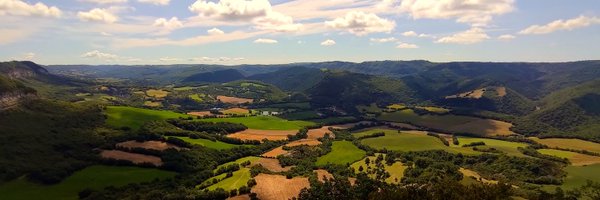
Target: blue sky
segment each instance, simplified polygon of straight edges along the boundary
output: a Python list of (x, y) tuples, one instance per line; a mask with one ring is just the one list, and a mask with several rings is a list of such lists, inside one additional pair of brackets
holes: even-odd
[(446, 61), (566, 61), (600, 59), (600, 0), (516, 0), (277, 0), (38, 0), (0, 0), (0, 60), (30, 60), (43, 64), (165, 64), (188, 63), (219, 64), (262, 64), (327, 61), (417, 60)]

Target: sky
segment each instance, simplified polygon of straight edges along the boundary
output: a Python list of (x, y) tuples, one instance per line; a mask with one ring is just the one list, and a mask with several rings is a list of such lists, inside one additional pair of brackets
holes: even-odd
[(600, 1), (596, 0), (310, 0), (50, 0), (0, 0), (0, 61), (19, 60), (30, 60), (44, 65), (59, 64), (122, 64), (126, 65), (207, 64), (235, 65), (240, 64), (275, 64), (301, 62), (342, 61), (358, 62), (382, 60), (428, 60), (436, 62), (458, 61), (531, 62), (550, 62), (600, 59)]

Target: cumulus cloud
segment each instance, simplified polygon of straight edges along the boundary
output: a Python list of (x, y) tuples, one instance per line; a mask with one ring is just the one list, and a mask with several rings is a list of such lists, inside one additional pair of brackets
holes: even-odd
[(424, 18), (433, 19), (456, 19), (457, 22), (470, 24), (474, 26), (483, 26), (488, 24), (494, 16), (504, 14), (514, 10), (514, 0), (472, 0), (468, 1), (462, 0), (403, 0), (400, 5), (400, 11), (408, 13), (415, 19), (420, 19)]
[(84, 0), (82, 1), (89, 2), (99, 4), (112, 4), (121, 3), (125, 3), (129, 0)]
[(483, 29), (475, 27), (466, 31), (454, 34), (454, 35), (443, 37), (436, 41), (436, 43), (445, 43), (464, 44), (472, 44), (477, 43), (490, 38)]
[(413, 31), (406, 31), (408, 32), (403, 32), (402, 35), (408, 37), (415, 37), (419, 35), (415, 32)]
[(276, 40), (270, 39), (258, 38), (260, 39), (256, 39), (253, 43), (262, 44), (274, 44), (279, 42)]
[(508, 41), (513, 39), (516, 38), (514, 35), (506, 34), (504, 35), (502, 35), (497, 38), (500, 40)]
[(147, 3), (155, 5), (169, 5), (170, 1), (171, 0), (138, 0), (138, 2), (143, 3)]
[(344, 17), (337, 18), (331, 21), (326, 21), (325, 24), (332, 28), (341, 29), (345, 29), (349, 32), (355, 35), (359, 36), (363, 36), (371, 33), (384, 32), (388, 33), (392, 31), (396, 26), (395, 22), (387, 19), (381, 18), (376, 15), (371, 13), (367, 13), (359, 11), (352, 11), (347, 13)]
[(574, 29), (581, 28), (589, 26), (596, 24), (600, 24), (600, 18), (596, 17), (579, 16), (579, 17), (573, 19), (565, 20), (557, 20), (549, 23), (545, 25), (534, 25), (527, 28), (519, 32), (519, 34), (546, 34), (562, 30), (567, 30), (569, 31)]
[(225, 32), (217, 28), (214, 28), (207, 30), (207, 33), (210, 35), (221, 35), (225, 33)]
[(183, 27), (183, 23), (176, 17), (172, 17), (172, 18), (168, 20), (165, 18), (160, 18), (155, 20), (154, 25), (154, 26), (161, 27), (166, 28), (164, 29), (172, 30)]
[(204, 0), (199, 0), (189, 6), (189, 10), (200, 15), (200, 16), (209, 17), (224, 21), (241, 21), (254, 23), (258, 29), (265, 30), (270, 30), (286, 32), (299, 30), (303, 25), (294, 22), (293, 18), (273, 10), (269, 0), (221, 0), (217, 2), (213, 2)]
[(181, 59), (180, 58), (168, 57), (163, 57), (158, 60), (161, 62), (174, 62), (181, 61)]
[(97, 50), (92, 50), (94, 51), (87, 52), (81, 55), (81, 57), (86, 58), (92, 58), (110, 60), (114, 60), (119, 58), (120, 57), (114, 54), (107, 53), (101, 52)]
[(370, 40), (371, 42), (384, 43), (397, 41), (398, 40), (394, 37), (390, 37), (386, 38), (371, 38)]
[(78, 16), (80, 20), (85, 21), (91, 21), (109, 23), (113, 23), (117, 21), (118, 17), (107, 10), (105, 9), (95, 8), (87, 12), (78, 12)]
[(326, 40), (322, 42), (321, 43), (322, 46), (332, 46), (336, 44), (337, 43), (333, 40), (329, 39), (327, 40)]
[(0, 0), (0, 16), (8, 15), (23, 16), (28, 16), (51, 17), (59, 17), (62, 15), (62, 11), (58, 8), (54, 6), (48, 6), (43, 3), (39, 2), (35, 4), (29, 4), (20, 0)]
[(419, 48), (418, 46), (414, 44), (404, 43), (400, 42), (396, 47), (396, 48), (405, 49), (412, 49)]
[(35, 53), (31, 52), (27, 53), (26, 53), (22, 55), (22, 58), (25, 60), (32, 60), (36, 55)]

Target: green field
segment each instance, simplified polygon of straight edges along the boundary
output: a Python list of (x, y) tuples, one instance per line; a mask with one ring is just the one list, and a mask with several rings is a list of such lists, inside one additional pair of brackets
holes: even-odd
[(247, 161), (254, 162), (260, 159), (260, 157), (249, 156), (247, 157), (241, 158), (234, 161), (228, 162), (220, 165), (215, 168), (214, 172), (216, 172), (219, 168), (230, 165), (235, 163), (240, 164)]
[(200, 87), (196, 87), (187, 86), (183, 87), (179, 87), (173, 88), (173, 90), (178, 91), (184, 91), (191, 90), (199, 88)]
[(386, 133), (395, 133), (399, 132), (397, 130), (383, 129), (369, 129), (371, 130), (366, 130), (358, 132), (351, 134), (356, 138), (357, 138), (370, 135), (377, 133), (383, 132)]
[(377, 105), (373, 103), (373, 104), (366, 106), (368, 105), (360, 105), (356, 106), (356, 108), (359, 112), (368, 113), (381, 113), (382, 111), (382, 109), (377, 106)]
[(138, 108), (123, 106), (108, 106), (105, 112), (108, 117), (106, 121), (107, 124), (114, 127), (129, 127), (133, 129), (137, 129), (141, 127), (145, 122), (156, 120), (160, 120), (172, 118), (189, 117), (188, 115), (178, 113), (170, 111), (163, 111), (146, 109)]
[(562, 158), (566, 158), (569, 159), (573, 157), (578, 154), (578, 153), (567, 151), (558, 150), (552, 149), (538, 149), (537, 151), (542, 154), (554, 156)]
[(324, 165), (328, 163), (334, 164), (345, 165), (349, 163), (353, 163), (362, 158), (366, 155), (366, 152), (360, 149), (350, 142), (348, 141), (334, 141), (331, 148), (331, 152), (325, 155), (318, 158), (316, 164), (320, 166)]
[[(226, 173), (213, 177), (205, 181), (201, 184), (198, 186), (206, 186), (211, 185), (205, 189), (211, 190), (214, 190), (218, 188), (221, 188), (225, 190), (225, 191), (229, 191), (234, 189), (238, 189), (243, 186), (247, 185), (247, 182), (250, 180), (251, 176), (250, 169), (248, 168), (241, 168), (240, 170), (233, 172), (233, 176), (228, 178), (224, 178), (226, 177)], [(212, 185), (213, 179), (222, 180), (214, 184), (213, 183)]]
[(126, 185), (132, 183), (148, 182), (157, 179), (165, 179), (175, 176), (175, 173), (156, 169), (152, 169), (133, 167), (96, 166), (95, 166), (91, 166), (75, 173), (58, 184), (45, 186), (29, 182), (24, 178), (20, 178), (4, 184), (0, 185), (0, 193), (1, 199), (6, 200), (30, 199), (59, 200), (78, 199), (78, 192), (87, 188), (92, 189), (99, 190), (109, 186), (113, 186), (117, 187)]
[(418, 106), (415, 108), (423, 109), (433, 113), (444, 114), (450, 112), (450, 110), (445, 108), (429, 106), (424, 107)]
[(206, 139), (201, 139), (203, 138), (198, 139), (194, 139), (187, 137), (175, 137), (191, 144), (203, 146), (208, 148), (220, 150), (229, 149), (240, 146), (252, 146), (250, 145), (241, 145), (231, 144), (219, 141), (213, 141)]
[[(407, 167), (408, 166), (404, 166), (401, 162), (395, 162), (395, 163), (391, 165), (391, 166), (384, 163), (385, 167), (385, 169), (390, 175), (391, 176), (386, 179), (386, 182), (391, 183), (399, 183), (401, 180)], [(352, 164), (350, 167), (354, 169), (356, 173), (359, 173), (359, 169), (361, 165), (363, 168), (363, 172), (366, 172), (367, 168), (367, 164), (365, 162), (366, 158), (363, 158), (363, 159)], [(376, 156), (368, 156), (371, 162), (369, 165), (372, 169), (376, 167), (374, 163), (375, 159), (376, 161)]]
[[(585, 185), (587, 180), (597, 181), (600, 180), (600, 164), (594, 164), (596, 165), (580, 166), (568, 166), (564, 169), (567, 174), (561, 187), (565, 190), (571, 190)], [(543, 187), (546, 191), (554, 191), (555, 186), (551, 186), (547, 185)]]
[(305, 121), (290, 121), (273, 116), (253, 116), (251, 117), (245, 117), (223, 118), (219, 118), (201, 119), (202, 121), (217, 122), (221, 122), (240, 123), (246, 126), (251, 129), (268, 130), (298, 130), (306, 126), (313, 125), (316, 123)]
[(385, 132), (385, 136), (373, 138), (369, 138), (361, 140), (361, 143), (376, 149), (384, 149), (396, 151), (417, 151), (440, 150), (444, 150), (453, 153), (460, 153), (473, 155), (481, 153), (474, 151), (470, 148), (462, 147), (449, 147), (444, 145), (438, 138), (424, 134), (404, 133), (399, 133), (394, 130), (375, 129), (371, 130), (352, 134), (355, 136), (368, 135), (378, 132)]
[(576, 149), (574, 150), (585, 150), (597, 153), (600, 153), (600, 143), (596, 143), (578, 139), (555, 138), (549, 138), (541, 139), (533, 137), (529, 138), (537, 142), (548, 146), (551, 148)]
[[(517, 148), (520, 147), (524, 148), (528, 146), (528, 144), (524, 143), (512, 142), (500, 140), (483, 138), (463, 137), (458, 137), (459, 142), (461, 143), (457, 146), (460, 146), (476, 142), (483, 142), (486, 144), (485, 147), (489, 147), (494, 148), (505, 153), (510, 156), (515, 156), (524, 157), (525, 155), (520, 152)], [(452, 147), (456, 147), (455, 145), (451, 144)], [(485, 146), (480, 146), (483, 147)]]
[(203, 94), (193, 94), (188, 96), (190, 97), (190, 98), (195, 101), (199, 102), (203, 102), (205, 97), (207, 96)]

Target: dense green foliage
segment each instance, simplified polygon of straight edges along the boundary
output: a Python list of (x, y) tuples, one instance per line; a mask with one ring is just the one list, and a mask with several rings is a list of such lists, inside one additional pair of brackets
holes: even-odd
[(55, 183), (70, 175), (73, 171), (81, 169), (97, 159), (92, 149), (100, 145), (102, 140), (95, 134), (94, 128), (103, 124), (104, 120), (99, 107), (94, 105), (74, 104), (63, 102), (43, 100), (34, 100), (29, 102), (25, 102), (20, 108), (1, 112), (0, 117), (0, 181), (6, 181), (27, 174), (34, 180), (49, 183)]

